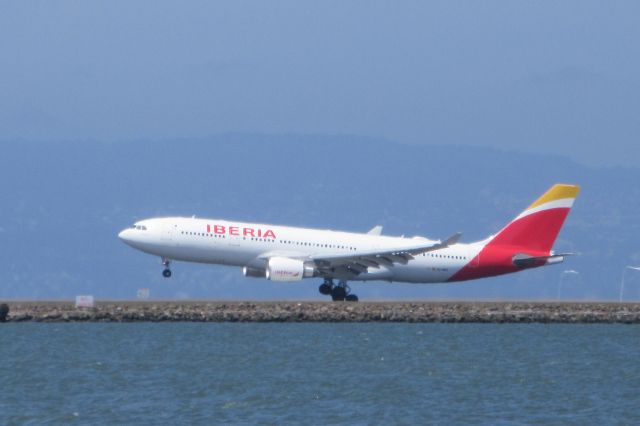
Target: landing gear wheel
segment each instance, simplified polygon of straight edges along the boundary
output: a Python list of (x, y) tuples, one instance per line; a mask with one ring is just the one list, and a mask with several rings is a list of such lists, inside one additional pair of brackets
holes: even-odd
[(334, 301), (344, 301), (347, 295), (346, 289), (344, 287), (340, 286), (335, 286), (332, 290), (331, 294), (333, 302)]
[(319, 286), (319, 292), (324, 295), (331, 295), (332, 293), (332, 285), (328, 283), (324, 283)]
[(351, 290), (346, 281), (341, 279), (336, 286), (331, 278), (325, 278), (324, 282), (318, 288), (320, 293), (324, 295), (330, 295), (333, 301), (342, 301), (357, 302), (358, 298), (355, 294), (351, 294)]
[(321, 294), (326, 295), (331, 295), (334, 287), (333, 279), (325, 278), (324, 282), (320, 285), (318, 289)]
[(171, 277), (172, 274), (170, 268), (170, 260), (165, 258), (162, 258), (162, 264), (164, 267), (162, 274), (165, 278), (167, 278)]

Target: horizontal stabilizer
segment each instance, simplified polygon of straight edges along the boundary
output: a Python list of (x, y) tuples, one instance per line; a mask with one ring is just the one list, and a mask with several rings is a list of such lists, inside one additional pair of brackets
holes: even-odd
[(528, 255), (524, 253), (519, 253), (513, 256), (512, 261), (515, 266), (522, 268), (527, 268), (545, 265), (546, 264), (552, 264), (561, 263), (564, 261), (564, 257), (574, 255), (573, 253), (552, 254), (548, 256), (534, 256)]

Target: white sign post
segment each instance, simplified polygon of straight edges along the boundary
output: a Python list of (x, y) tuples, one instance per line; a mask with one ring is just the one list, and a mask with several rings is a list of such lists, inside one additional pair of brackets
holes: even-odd
[(75, 307), (78, 308), (93, 308), (94, 306), (94, 299), (93, 295), (77, 295), (75, 301)]

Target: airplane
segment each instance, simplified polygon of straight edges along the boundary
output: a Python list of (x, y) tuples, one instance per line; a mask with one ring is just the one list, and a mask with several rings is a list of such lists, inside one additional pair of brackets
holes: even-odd
[(419, 236), (408, 238), (381, 235), (382, 227), (377, 225), (367, 233), (356, 233), (189, 217), (166, 217), (141, 220), (118, 234), (119, 238), (130, 247), (161, 257), (164, 277), (171, 278), (170, 262), (181, 261), (240, 266), (245, 276), (284, 282), (295, 282), (307, 278), (323, 278), (319, 293), (331, 296), (333, 301), (359, 301), (348, 285), (349, 281), (378, 281), (420, 283), (443, 283), (463, 281), (506, 274), (546, 265), (561, 263), (570, 253), (555, 254), (552, 248), (558, 234), (580, 190), (578, 185), (555, 184), (546, 192), (496, 234), (483, 240), (466, 244), (458, 242), (461, 234), (457, 233), (443, 240), (432, 240)]

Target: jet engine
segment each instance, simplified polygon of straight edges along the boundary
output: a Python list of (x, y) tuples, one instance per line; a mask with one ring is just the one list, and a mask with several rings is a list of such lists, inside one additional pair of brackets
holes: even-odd
[(313, 266), (307, 265), (302, 260), (283, 257), (273, 257), (269, 259), (266, 271), (266, 278), (273, 281), (299, 281), (307, 277), (313, 277), (315, 269)]
[(256, 268), (247, 266), (243, 266), (243, 274), (246, 278), (247, 277), (266, 278), (266, 270), (261, 268)]

